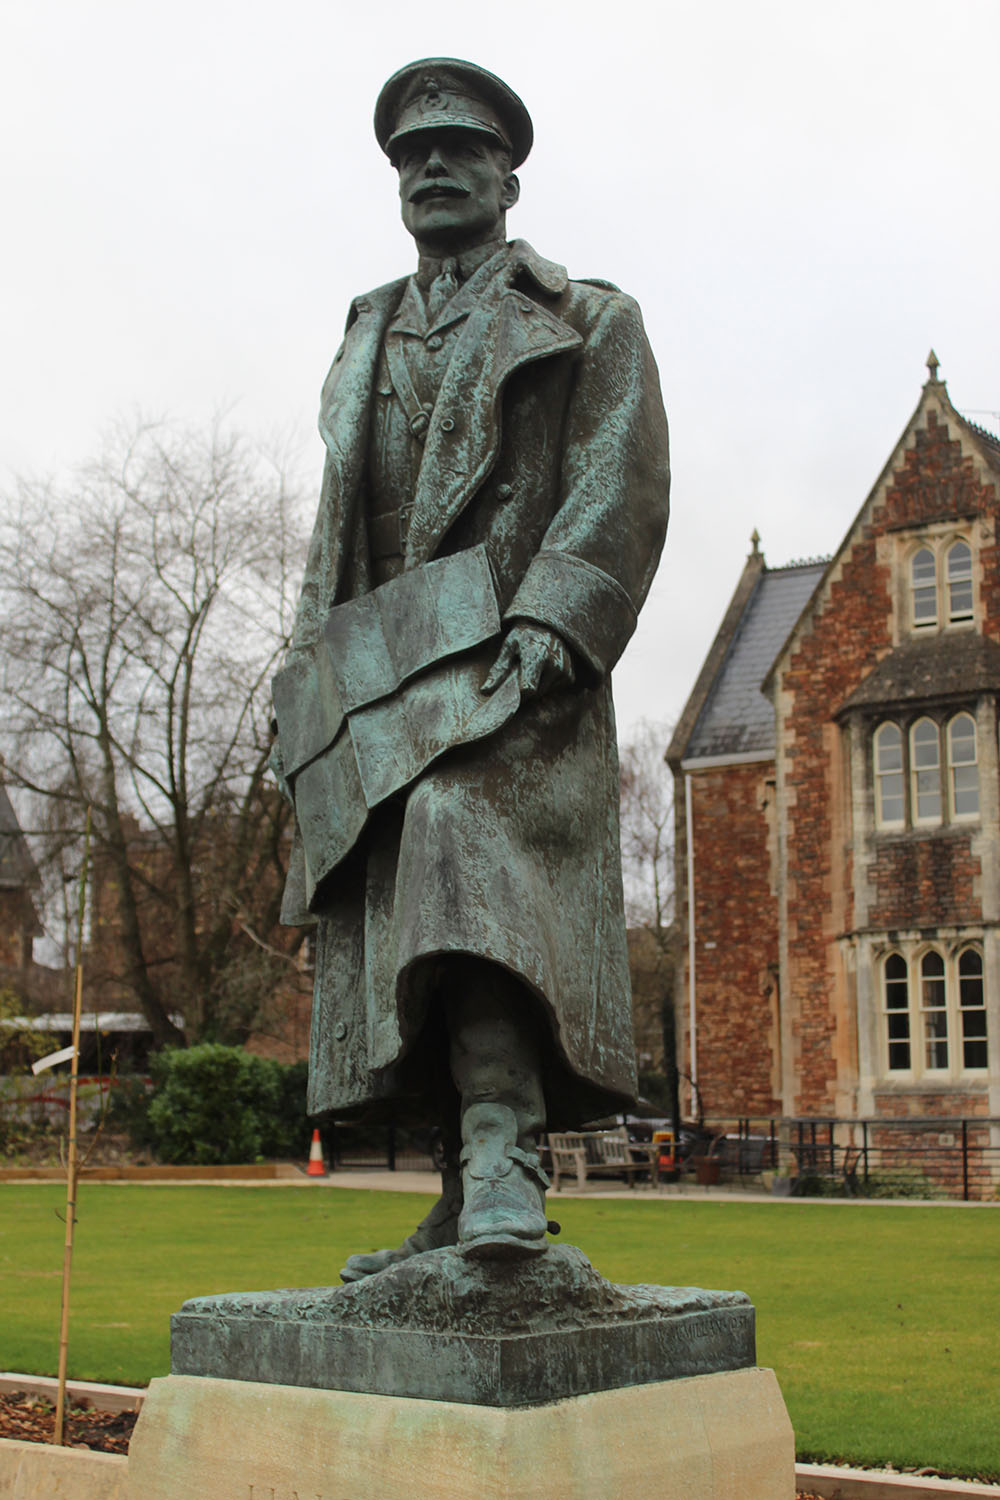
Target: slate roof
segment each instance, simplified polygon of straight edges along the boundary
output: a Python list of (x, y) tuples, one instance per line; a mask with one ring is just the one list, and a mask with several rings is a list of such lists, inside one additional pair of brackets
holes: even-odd
[(0, 784), (0, 888), (14, 889), (37, 884), (38, 876), (36, 867), (5, 789)]
[(995, 691), (1000, 681), (1000, 645), (977, 634), (954, 631), (905, 641), (880, 661), (839, 708), (839, 713), (861, 707), (904, 707), (910, 703), (966, 698), (984, 691)]
[(759, 688), (826, 569), (826, 560), (822, 560), (763, 571), (748, 601), (726, 655), (683, 752), (684, 759), (775, 752), (774, 708)]
[(965, 428), (978, 440), (981, 450), (986, 458), (994, 468), (1000, 467), (1000, 439), (996, 434), (956, 412)]

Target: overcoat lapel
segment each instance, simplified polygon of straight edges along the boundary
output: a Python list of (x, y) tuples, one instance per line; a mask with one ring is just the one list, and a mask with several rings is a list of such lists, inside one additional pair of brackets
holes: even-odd
[(481, 295), (462, 329), (438, 396), (426, 442), (409, 525), (405, 566), (414, 567), (432, 557), (439, 542), (476, 492), (494, 464), (500, 438), (499, 408), (502, 390), (511, 373), (527, 363), (580, 347), (584, 341), (574, 329), (511, 284), (525, 264), (547, 290), (560, 279), (559, 270), (536, 257), (529, 247), (514, 244), (511, 256)]
[(371, 407), (379, 355), (385, 330), (398, 305), (406, 282), (406, 277), (381, 287), (353, 302), (343, 343), (335, 358), (323, 389), (318, 426), (327, 449), (325, 508), (329, 522), (326, 597), (332, 599), (339, 586), (345, 554), (356, 522), (356, 510), (366, 456)]

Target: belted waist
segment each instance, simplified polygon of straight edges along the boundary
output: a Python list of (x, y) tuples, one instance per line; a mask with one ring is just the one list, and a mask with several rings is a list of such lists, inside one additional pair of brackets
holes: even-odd
[(403, 555), (410, 517), (411, 505), (406, 505), (396, 510), (368, 517), (368, 533), (371, 556), (375, 559)]

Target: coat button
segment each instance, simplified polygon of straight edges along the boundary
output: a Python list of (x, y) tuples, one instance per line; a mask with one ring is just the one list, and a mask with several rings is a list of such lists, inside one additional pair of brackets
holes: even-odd
[(504, 501), (510, 498), (514, 493), (513, 488), (510, 484), (504, 483), (498, 486), (496, 492), (497, 499)]
[(441, 349), (443, 345), (443, 339), (437, 335), (431, 335), (426, 341), (427, 348), (432, 351), (436, 351)]
[(447, 433), (454, 431), (456, 425), (454, 419), (450, 417), (445, 417), (440, 424), (441, 430)]
[(337, 1041), (342, 1041), (346, 1038), (347, 1032), (347, 1027), (345, 1022), (341, 1020), (337, 1022), (334, 1028), (334, 1036)]

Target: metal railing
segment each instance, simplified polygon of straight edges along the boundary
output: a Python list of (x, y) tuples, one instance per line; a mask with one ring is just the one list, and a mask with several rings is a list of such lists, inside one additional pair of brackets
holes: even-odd
[(722, 1137), (716, 1151), (724, 1174), (746, 1180), (768, 1170), (789, 1181), (789, 1191), (802, 1195), (838, 1192), (848, 1196), (930, 1198), (950, 1197), (970, 1201), (1000, 1200), (1000, 1118), (947, 1116), (845, 1118), (827, 1117), (753, 1117), (705, 1122)]
[(435, 1163), (433, 1154), (434, 1144), (429, 1132), (412, 1132), (402, 1127), (391, 1124), (375, 1127), (339, 1122), (321, 1127), (325, 1156), (332, 1170), (433, 1170)]

